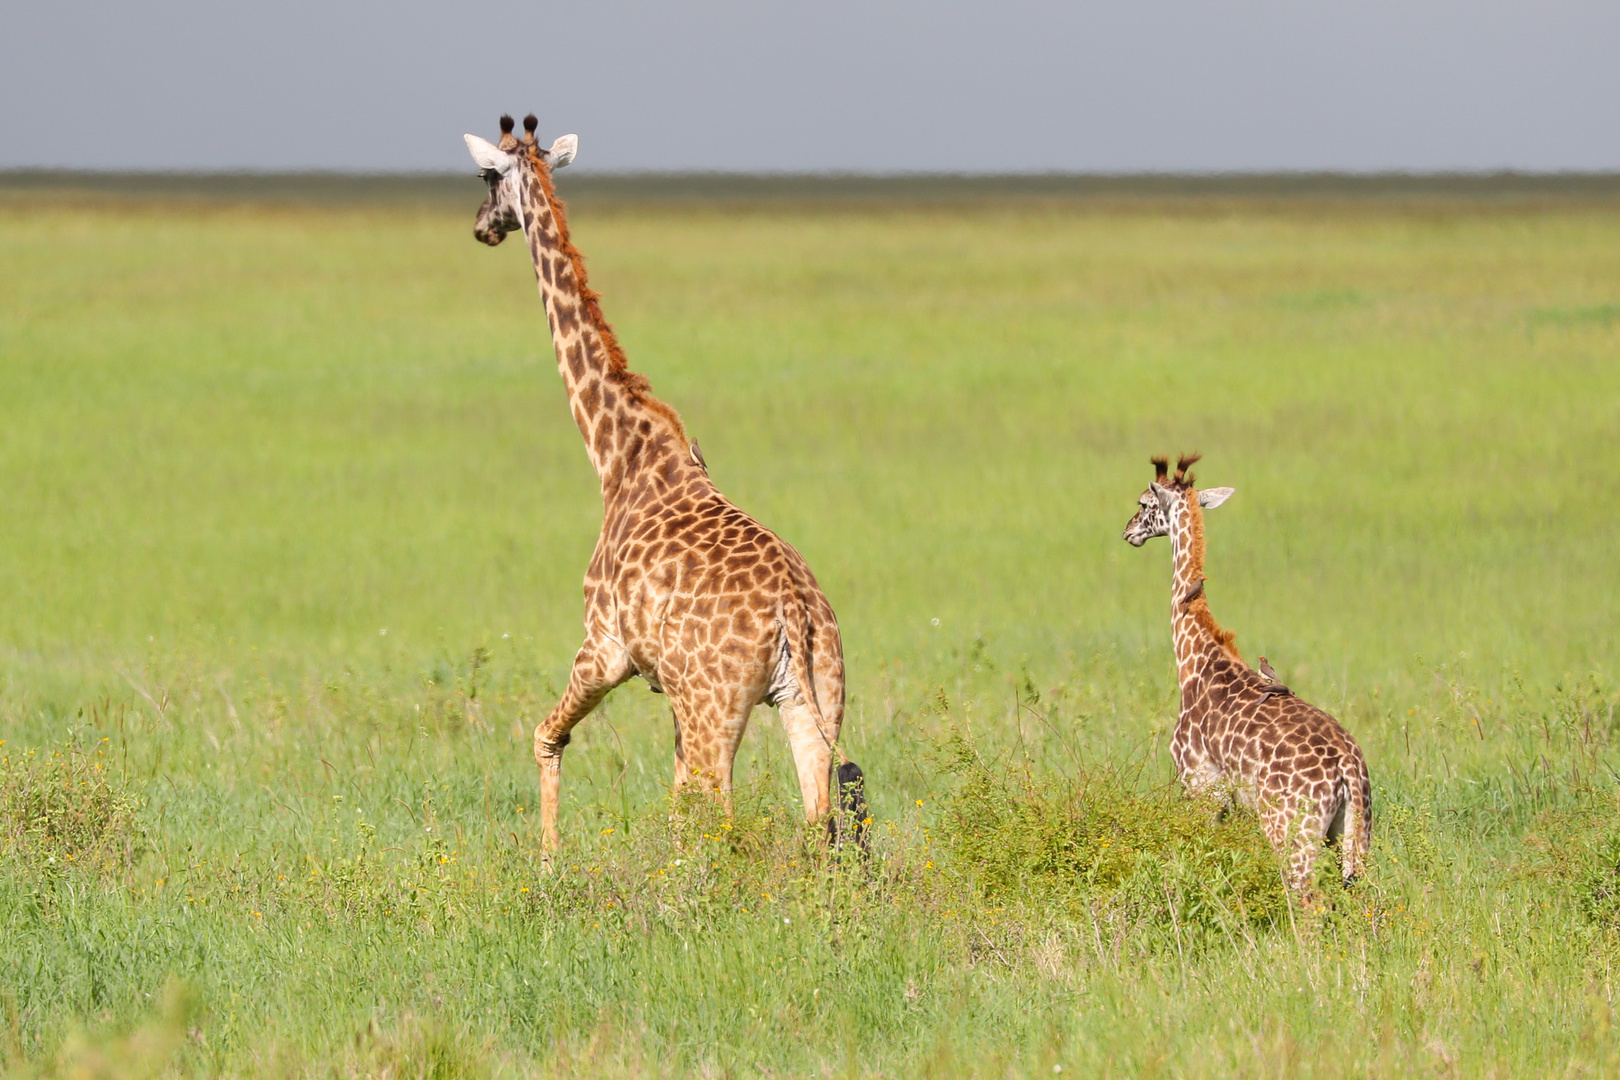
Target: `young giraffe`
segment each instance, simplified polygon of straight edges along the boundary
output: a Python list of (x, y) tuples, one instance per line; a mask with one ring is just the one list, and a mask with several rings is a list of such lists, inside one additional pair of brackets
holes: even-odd
[(502, 116), (499, 146), (469, 134), (464, 137), (489, 189), (473, 229), (475, 238), (493, 247), (518, 228), (527, 241), (573, 415), (600, 481), (604, 510), (601, 531), (584, 580), (586, 633), (563, 697), (535, 730), (534, 749), (540, 775), (542, 840), (547, 853), (556, 850), (561, 758), (572, 730), (612, 689), (638, 674), (670, 699), (675, 723), (675, 789), (691, 784), (729, 799), (734, 757), (755, 704), (776, 705), (792, 748), (807, 821), (829, 820), (831, 758), (837, 752), (841, 815), (828, 821), (835, 840), (846, 817), (861, 840), (860, 770), (837, 749), (844, 708), (844, 673), (839, 632), (833, 611), (798, 551), (729, 502), (710, 480), (703, 457), (673, 408), (652, 395), (647, 378), (632, 372), (587, 280), (583, 258), (573, 244), (550, 174), (574, 158), (578, 139), (568, 134), (543, 151), (535, 140), (536, 117), (529, 115), (522, 139), (514, 137), (512, 117)]
[(1173, 477), (1168, 476), (1168, 459), (1154, 458), (1155, 479), (1139, 499), (1139, 508), (1122, 537), (1137, 548), (1153, 537), (1170, 535), (1173, 553), (1172, 623), (1182, 705), (1170, 748), (1180, 781), (1189, 793), (1238, 797), (1257, 811), (1268, 839), (1280, 853), (1289, 855), (1288, 881), (1299, 896), (1306, 897), (1320, 843), (1340, 837), (1343, 876), (1348, 885), (1360, 871), (1371, 840), (1371, 787), (1366, 763), (1356, 742), (1333, 717), (1293, 695), (1288, 689), (1250, 669), (1235, 648), (1233, 632), (1221, 629), (1211, 614), (1204, 588), (1205, 545), (1203, 511), (1221, 505), (1235, 490), (1229, 487), (1197, 491), (1189, 469), (1199, 456), (1181, 457)]

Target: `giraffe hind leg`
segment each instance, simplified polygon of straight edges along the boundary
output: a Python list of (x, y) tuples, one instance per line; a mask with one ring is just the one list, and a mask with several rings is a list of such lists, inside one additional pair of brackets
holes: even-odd
[(1345, 832), (1348, 809), (1348, 800), (1341, 799), (1337, 808), (1327, 825), (1324, 834), (1324, 841), (1329, 844), (1341, 843)]
[(1338, 817), (1342, 834), (1340, 844), (1342, 877), (1345, 887), (1353, 885), (1362, 872), (1369, 849), (1371, 828), (1368, 785), (1362, 777), (1353, 773), (1346, 778), (1347, 790), (1342, 800)]
[(683, 682), (679, 687), (667, 688), (675, 721), (675, 770), (673, 791), (677, 793), (690, 788), (718, 797), (728, 815), (731, 811), (734, 763), (753, 707), (755, 692), (750, 690), (730, 695), (727, 701), (706, 690)]
[[(827, 842), (836, 847), (851, 839), (863, 853), (867, 849), (867, 832), (869, 816), (864, 787), (864, 774), (855, 762), (844, 759), (833, 768), (834, 746), (838, 731), (824, 720), (818, 724), (817, 714), (796, 692), (794, 697), (778, 702), (782, 724), (790, 742), (804, 806), (805, 820), (810, 824), (825, 822)], [(829, 795), (829, 773), (832, 783)]]
[(832, 762), (832, 743), (838, 733), (823, 731), (817, 721), (816, 712), (796, 694), (793, 698), (779, 701), (778, 706), (781, 720), (793, 755), (806, 821), (813, 824), (829, 820), (831, 809), (828, 784)]
[(1337, 848), (1340, 860), (1342, 882), (1346, 888), (1354, 883), (1359, 865), (1356, 849), (1356, 830), (1353, 820), (1354, 815), (1348, 798), (1341, 797), (1333, 815), (1327, 823), (1324, 835), (1324, 844)]

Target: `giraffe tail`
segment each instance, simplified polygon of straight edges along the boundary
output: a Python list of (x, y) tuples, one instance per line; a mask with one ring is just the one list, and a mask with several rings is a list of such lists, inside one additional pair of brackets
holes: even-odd
[(1370, 848), (1372, 829), (1372, 800), (1370, 779), (1364, 759), (1358, 754), (1344, 767), (1343, 780), (1348, 798), (1348, 806), (1341, 849), (1341, 863), (1344, 882), (1348, 887), (1361, 874)]
[(836, 731), (830, 739), (827, 734), (828, 728), (815, 688), (813, 655), (814, 641), (814, 628), (809, 609), (800, 596), (792, 595), (779, 609), (778, 618), (786, 640), (791, 673), (801, 696), (814, 715), (818, 729), (841, 764), (849, 761), (836, 742)]
[(829, 822), (829, 837), (836, 846), (841, 846), (846, 837), (853, 840), (863, 853), (869, 851), (867, 836), (869, 813), (864, 791), (864, 775), (860, 767), (852, 761), (845, 759), (839, 765), (836, 772), (837, 811)]
[(793, 595), (779, 612), (779, 620), (786, 638), (791, 672), (801, 694), (814, 716), (817, 726), (838, 764), (832, 793), (835, 797), (834, 813), (828, 822), (829, 841), (840, 847), (846, 838), (852, 839), (864, 852), (867, 848), (867, 821), (869, 816), (864, 791), (864, 775), (859, 766), (848, 758), (839, 744), (836, 735), (828, 736), (828, 726), (816, 691), (814, 677), (814, 651), (815, 627), (809, 608), (798, 595)]

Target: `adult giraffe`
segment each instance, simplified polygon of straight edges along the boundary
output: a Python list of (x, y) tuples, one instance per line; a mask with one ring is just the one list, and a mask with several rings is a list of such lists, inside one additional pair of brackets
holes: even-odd
[[(860, 769), (837, 748), (844, 707), (844, 672), (839, 630), (831, 607), (798, 551), (728, 501), (710, 480), (703, 457), (672, 407), (652, 395), (647, 378), (632, 372), (587, 280), (583, 258), (570, 239), (564, 208), (553, 187), (551, 172), (574, 159), (578, 139), (568, 134), (543, 151), (535, 140), (536, 118), (530, 114), (518, 139), (511, 116), (503, 116), (498, 146), (468, 133), (464, 139), (489, 188), (474, 227), (474, 237), (492, 247), (520, 228), (527, 242), (572, 411), (599, 479), (604, 510), (601, 531), (584, 580), (586, 633), (561, 700), (535, 729), (534, 748), (540, 778), (543, 845), (548, 853), (556, 849), (561, 758), (573, 728), (614, 688), (637, 674), (670, 699), (675, 723), (675, 789), (693, 784), (729, 799), (734, 758), (753, 707), (762, 702), (777, 706), (792, 749), (807, 821), (826, 821), (836, 841), (845, 818), (861, 841), (865, 816)], [(835, 752), (841, 814), (831, 817), (829, 777)]]

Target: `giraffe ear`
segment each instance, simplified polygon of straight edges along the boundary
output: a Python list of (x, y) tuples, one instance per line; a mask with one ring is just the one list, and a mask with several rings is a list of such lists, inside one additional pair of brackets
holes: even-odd
[(504, 176), (516, 163), (516, 158), (476, 135), (465, 134), (464, 138), (473, 159), (481, 170), (494, 170)]
[(552, 169), (559, 169), (565, 167), (573, 161), (577, 153), (578, 138), (576, 134), (566, 134), (555, 140), (547, 154), (548, 160)]
[(1218, 487), (1220, 488), (1200, 489), (1198, 497), (1200, 506), (1205, 509), (1210, 509), (1220, 506), (1235, 493), (1235, 489), (1231, 487)]

